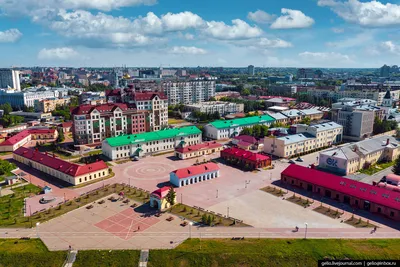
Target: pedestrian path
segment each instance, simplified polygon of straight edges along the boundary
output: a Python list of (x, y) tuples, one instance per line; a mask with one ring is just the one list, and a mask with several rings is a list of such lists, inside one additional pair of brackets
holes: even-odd
[(74, 262), (75, 262), (77, 253), (78, 253), (78, 250), (70, 250), (68, 254), (67, 258), (63, 266), (64, 267), (72, 267)]
[(146, 267), (147, 265), (149, 253), (149, 250), (141, 250), (139, 262), (139, 267)]

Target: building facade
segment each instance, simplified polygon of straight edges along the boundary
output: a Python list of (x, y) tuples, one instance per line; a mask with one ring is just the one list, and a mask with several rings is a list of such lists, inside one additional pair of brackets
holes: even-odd
[(223, 120), (215, 121), (211, 123), (204, 126), (205, 134), (207, 138), (216, 140), (225, 139), (231, 138), (239, 135), (242, 130), (246, 127), (250, 127), (256, 125), (264, 125), (268, 126), (276, 120), (269, 115), (264, 115), (260, 116), (256, 116), (231, 120)]
[(382, 136), (368, 139), (352, 144), (330, 150), (324, 151), (319, 154), (319, 167), (328, 171), (344, 175), (352, 174), (362, 169), (370, 167), (372, 165), (382, 162), (389, 162), (395, 160), (400, 154), (400, 142), (393, 137), (385, 136)]
[(6, 89), (9, 88), (15, 89), (17, 91), (21, 91), (20, 82), (20, 72), (17, 70), (10, 69), (0, 68), (0, 88)]
[(46, 153), (42, 153), (35, 150), (23, 147), (19, 147), (13, 154), (13, 159), (26, 165), (32, 168), (43, 172), (49, 175), (74, 185), (78, 185), (87, 182), (95, 180), (99, 180), (109, 175), (109, 170), (104, 161), (99, 161), (94, 163), (83, 165), (75, 164), (50, 155)]
[(42, 140), (53, 141), (58, 137), (58, 133), (57, 130), (53, 129), (31, 129), (27, 130), (24, 130), (8, 138), (0, 144), (0, 152), (10, 152), (14, 151), (20, 147), (24, 145), (33, 140)]
[(312, 125), (311, 126), (305, 125), (297, 125), (296, 130), (296, 134), (279, 137), (268, 137), (264, 138), (264, 152), (270, 154), (283, 158), (288, 158), (298, 156), (302, 154), (326, 147), (328, 147), (342, 142), (343, 134), (343, 127), (337, 123), (331, 122)]
[(211, 80), (197, 80), (195, 81), (167, 81), (162, 83), (162, 88), (163, 92), (168, 96), (168, 105), (184, 104), (188, 104), (199, 103), (207, 101), (215, 95), (216, 86), (216, 82)]
[(257, 153), (242, 149), (233, 147), (229, 148), (227, 148), (221, 151), (221, 158), (235, 165), (242, 166), (240, 167), (251, 169), (264, 168), (270, 166), (272, 162), (270, 157)]
[(73, 130), (74, 142), (77, 144), (84, 144), (99, 143), (107, 138), (121, 135), (146, 132), (148, 128), (146, 112), (138, 111), (137, 109), (126, 104), (116, 103), (110, 103), (95, 106), (91, 105), (81, 105), (71, 110), (73, 122)]
[(244, 112), (244, 104), (239, 103), (221, 102), (213, 101), (209, 101), (211, 102), (205, 102), (196, 104), (186, 105), (185, 106), (185, 110), (192, 112), (200, 112), (210, 114), (217, 112), (221, 115), (219, 116), (224, 116), (229, 114), (240, 113)]
[(202, 139), (202, 133), (196, 126), (190, 126), (186, 127), (169, 129), (145, 133), (127, 135), (123, 135), (116, 137), (108, 138), (102, 142), (102, 151), (104, 155), (113, 160), (132, 157), (135, 156), (140, 157), (166, 151), (172, 151), (178, 147), (182, 147), (186, 145), (193, 145), (201, 143)]
[(223, 145), (214, 141), (212, 142), (207, 142), (189, 146), (179, 147), (175, 149), (175, 156), (179, 158), (184, 160), (185, 159), (199, 157), (206, 155), (209, 155), (220, 151), (223, 149)]
[(175, 170), (170, 173), (170, 183), (177, 187), (181, 187), (205, 181), (214, 179), (220, 176), (220, 170), (219, 166), (215, 163), (209, 162), (211, 163), (207, 163), (180, 169)]
[(60, 98), (55, 98), (45, 99), (40, 101), (36, 100), (35, 103), (35, 109), (39, 111), (47, 113), (47, 112), (51, 112), (57, 108), (57, 106), (63, 106), (67, 105), (71, 102), (71, 98), (69, 97), (64, 97)]
[[(154, 191), (150, 194), (150, 206), (159, 210), (159, 211), (163, 211), (171, 207), (171, 206), (166, 197), (171, 189), (174, 190), (172, 187), (165, 186), (163, 187), (158, 189)], [(176, 198), (176, 194), (174, 203), (177, 203)]]
[(396, 221), (400, 221), (400, 193), (350, 179), (294, 164), (290, 164), (281, 174), (281, 182), (295, 187), (299, 187), (309, 192), (316, 193), (326, 198), (332, 199), (351, 206), (354, 209), (358, 209), (381, 215)]

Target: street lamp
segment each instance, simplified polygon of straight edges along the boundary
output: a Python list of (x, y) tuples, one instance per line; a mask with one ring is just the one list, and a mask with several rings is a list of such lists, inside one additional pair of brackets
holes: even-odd
[(193, 224), (193, 222), (189, 222), (189, 237), (191, 240), (191, 227)]
[(36, 225), (36, 233), (38, 239), (39, 237), (38, 228), (40, 224), (40, 222), (37, 222)]
[(305, 231), (305, 240), (307, 237), (308, 223), (305, 223), (305, 228), (306, 226)]
[(227, 208), (227, 216), (229, 219), (229, 205)]
[(218, 188), (216, 191), (217, 195), (216, 193), (216, 198), (218, 198)]

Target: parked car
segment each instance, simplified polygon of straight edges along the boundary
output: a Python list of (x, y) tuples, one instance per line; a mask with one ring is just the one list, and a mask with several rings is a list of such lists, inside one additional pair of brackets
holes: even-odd
[(103, 146), (99, 145), (94, 148), (96, 149), (101, 149), (102, 147)]
[(296, 164), (295, 161), (291, 160), (289, 160), (288, 163), (292, 164)]
[(298, 162), (304, 162), (304, 160), (300, 157), (299, 157), (295, 160)]
[(139, 161), (139, 157), (138, 156), (134, 156), (133, 159), (133, 161)]

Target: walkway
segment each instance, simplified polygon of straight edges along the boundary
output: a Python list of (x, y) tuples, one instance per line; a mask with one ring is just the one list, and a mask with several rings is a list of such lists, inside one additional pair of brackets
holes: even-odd
[(149, 250), (141, 250), (139, 262), (139, 267), (147, 267), (147, 265), (149, 254)]
[(70, 250), (68, 254), (67, 258), (63, 266), (64, 267), (72, 267), (74, 262), (75, 262), (77, 253), (78, 253), (78, 250)]

